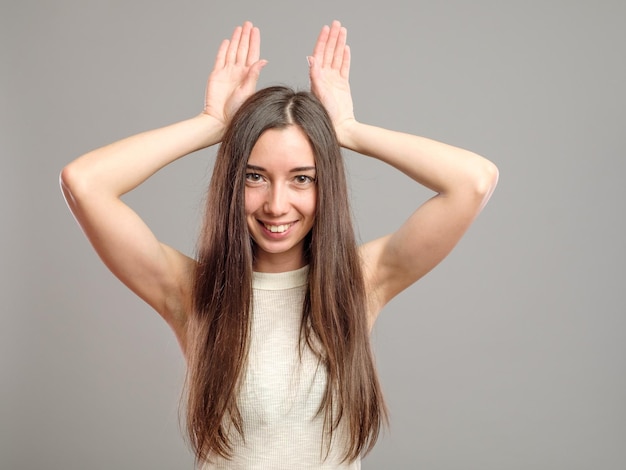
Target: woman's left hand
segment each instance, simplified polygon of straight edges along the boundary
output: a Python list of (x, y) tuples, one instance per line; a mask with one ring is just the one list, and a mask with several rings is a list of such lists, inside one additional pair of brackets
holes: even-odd
[(331, 118), (340, 143), (343, 142), (345, 131), (355, 121), (353, 105), (349, 83), (350, 57), (350, 48), (346, 43), (347, 31), (339, 21), (333, 21), (331, 26), (324, 26), (319, 35), (314, 49), (313, 56), (308, 57), (311, 86), (312, 91), (325, 107)]

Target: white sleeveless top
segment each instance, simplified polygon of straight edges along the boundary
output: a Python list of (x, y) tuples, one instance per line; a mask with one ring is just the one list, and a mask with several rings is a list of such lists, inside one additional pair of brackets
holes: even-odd
[(303, 302), (307, 284), (308, 266), (295, 271), (280, 273), (253, 273), (253, 306), (249, 358), (238, 404), (243, 418), (244, 439), (234, 429), (231, 434), (234, 444), (233, 457), (229, 460), (219, 458), (205, 464), (203, 470), (215, 469), (310, 470), (316, 469), (357, 470), (361, 468), (360, 461), (342, 464), (345, 434), (338, 430), (333, 434), (333, 443), (326, 459), (327, 448), (323, 436), (324, 415), (317, 413), (324, 393), (326, 382), (326, 371), (310, 349), (306, 348), (299, 355), (299, 341)]

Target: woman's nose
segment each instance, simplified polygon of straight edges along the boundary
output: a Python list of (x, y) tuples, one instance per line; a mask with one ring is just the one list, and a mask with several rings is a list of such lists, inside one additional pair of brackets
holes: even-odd
[(269, 214), (276, 216), (284, 214), (288, 211), (288, 197), (286, 188), (283, 188), (282, 185), (272, 185), (271, 189), (268, 192), (267, 198), (264, 209)]

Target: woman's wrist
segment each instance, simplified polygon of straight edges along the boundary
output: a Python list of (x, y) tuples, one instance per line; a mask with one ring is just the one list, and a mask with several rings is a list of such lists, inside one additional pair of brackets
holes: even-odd
[(358, 143), (358, 129), (361, 124), (353, 118), (345, 120), (339, 125), (335, 127), (335, 129), (340, 146), (348, 149), (357, 151)]
[(202, 138), (201, 148), (206, 148), (221, 142), (226, 127), (223, 122), (208, 114), (202, 112), (193, 119), (198, 123)]

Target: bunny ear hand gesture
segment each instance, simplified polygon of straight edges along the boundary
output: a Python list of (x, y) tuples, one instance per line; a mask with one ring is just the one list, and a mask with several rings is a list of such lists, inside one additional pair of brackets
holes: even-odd
[(350, 49), (346, 42), (347, 38), (347, 29), (338, 21), (333, 21), (330, 27), (324, 26), (319, 35), (312, 56), (308, 57), (311, 86), (311, 90), (322, 103), (328, 112), (341, 142), (342, 129), (344, 125), (355, 120), (354, 115), (352, 98), (349, 83), (350, 59)]
[(259, 60), (260, 54), (260, 30), (248, 21), (241, 26), (236, 27), (230, 40), (226, 39), (220, 45), (213, 68), (208, 80), (205, 94), (204, 113), (213, 117), (226, 126), (230, 119), (245, 100), (255, 92), (261, 69), (267, 64), (267, 60)]

